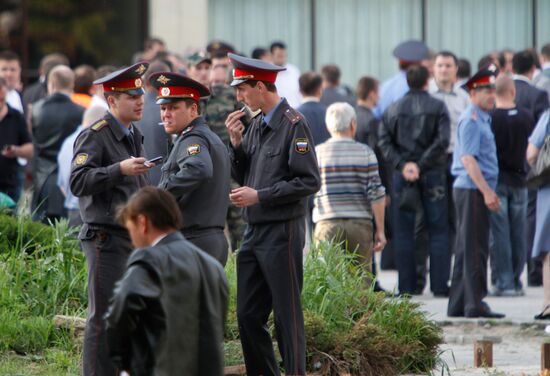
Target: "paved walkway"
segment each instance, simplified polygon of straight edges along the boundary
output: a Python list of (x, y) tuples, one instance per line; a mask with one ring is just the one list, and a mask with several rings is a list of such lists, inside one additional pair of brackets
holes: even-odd
[[(533, 316), (539, 312), (542, 307), (543, 297), (542, 287), (525, 289), (526, 294), (522, 297), (487, 297), (486, 301), (494, 311), (506, 314), (506, 318), (498, 320), (455, 318), (447, 317), (446, 312), (448, 299), (442, 298), (434, 298), (427, 285), (423, 295), (412, 297), (416, 301), (421, 302), (423, 308), (432, 319), (440, 323), (444, 329), (446, 343), (440, 348), (443, 352), (442, 357), (449, 367), (451, 376), (479, 375), (492, 376), (516, 375), (521, 376), (539, 375), (540, 369), (540, 347), (543, 342), (550, 341), (550, 335), (545, 333), (545, 323), (533, 320)], [(473, 369), (473, 341), (483, 336), (490, 336), (497, 342), (493, 346), (494, 369)], [(397, 271), (379, 271), (379, 280), (382, 287), (387, 290), (397, 291)], [(441, 375), (440, 369), (435, 375)]]

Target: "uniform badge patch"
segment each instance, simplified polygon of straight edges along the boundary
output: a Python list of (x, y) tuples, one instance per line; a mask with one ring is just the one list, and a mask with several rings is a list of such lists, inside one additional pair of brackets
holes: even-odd
[(309, 142), (307, 138), (296, 138), (295, 141), (295, 151), (300, 154), (306, 154), (310, 150), (309, 146)]
[(80, 154), (78, 154), (75, 159), (75, 165), (79, 166), (85, 164), (88, 158), (88, 154), (82, 153)]
[(195, 155), (200, 153), (200, 145), (198, 144), (191, 144), (187, 149), (188, 156), (189, 155)]

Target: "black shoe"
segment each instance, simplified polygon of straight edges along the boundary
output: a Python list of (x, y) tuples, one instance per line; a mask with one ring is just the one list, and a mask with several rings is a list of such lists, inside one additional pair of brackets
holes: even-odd
[(543, 285), (542, 280), (543, 279), (535, 278), (529, 278), (528, 281), (528, 286), (531, 287), (541, 287)]
[(493, 318), (497, 319), (504, 318), (505, 314), (494, 312), (492, 311), (487, 303), (483, 302), (481, 302), (481, 310), (477, 311), (467, 312), (465, 312), (465, 317), (472, 318), (478, 317), (489, 318)]
[(550, 306), (546, 306), (542, 311), (542, 312), (537, 315), (534, 316), (534, 319), (537, 320), (550, 320), (550, 312), (546, 313), (545, 313), (550, 307)]
[(547, 314), (541, 313), (534, 316), (535, 321), (536, 320), (550, 320), (550, 313), (545, 313)]
[(449, 296), (449, 291), (439, 291), (437, 292), (433, 292), (433, 296), (436, 298), (448, 298)]

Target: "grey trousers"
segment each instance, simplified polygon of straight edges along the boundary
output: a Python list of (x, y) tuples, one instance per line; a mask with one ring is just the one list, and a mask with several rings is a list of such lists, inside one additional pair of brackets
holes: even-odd
[(83, 376), (118, 376), (119, 372), (110, 361), (105, 332), (105, 325), (103, 317), (107, 310), (115, 283), (121, 278), (126, 268), (127, 259), (132, 249), (129, 237), (119, 233), (115, 233), (105, 229), (90, 229), (86, 223), (82, 229), (79, 236), (82, 248), (86, 256), (88, 268), (88, 314), (84, 340), (83, 359)]

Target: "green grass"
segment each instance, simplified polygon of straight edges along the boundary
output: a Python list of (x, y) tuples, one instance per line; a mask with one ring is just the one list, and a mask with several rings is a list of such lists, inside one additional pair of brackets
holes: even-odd
[[(337, 371), (356, 374), (381, 376), (415, 372), (425, 374), (441, 363), (438, 347), (442, 340), (441, 329), (427, 318), (415, 303), (407, 299), (388, 299), (365, 284), (366, 276), (361, 268), (355, 265), (353, 257), (334, 244), (321, 243), (310, 251), (304, 263), (304, 281), (302, 298), (306, 328), (308, 363), (309, 369), (326, 376)], [(78, 246), (73, 230), (69, 229), (65, 221), (49, 226), (34, 223), (27, 218), (0, 214), (0, 375), (68, 375), (79, 374), (81, 347), (70, 331), (54, 328), (52, 318), (57, 314), (85, 317), (86, 297), (86, 269), (84, 256)], [(226, 268), (229, 283), (230, 299), (226, 328), (226, 343), (224, 347), (226, 365), (243, 364), (236, 317), (236, 258), (230, 256)]]

